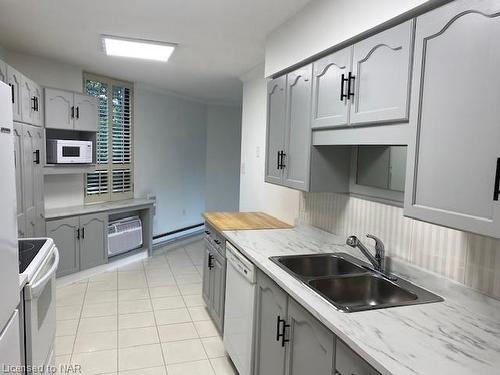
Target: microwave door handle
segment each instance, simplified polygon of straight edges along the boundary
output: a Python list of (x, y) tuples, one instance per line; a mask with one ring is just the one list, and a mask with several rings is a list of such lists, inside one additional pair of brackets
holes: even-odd
[(57, 248), (54, 248), (53, 255), (54, 253), (54, 260), (52, 265), (48, 272), (40, 279), (33, 284), (30, 289), (30, 295), (31, 299), (37, 298), (42, 292), (45, 286), (56, 271), (57, 270), (60, 258)]

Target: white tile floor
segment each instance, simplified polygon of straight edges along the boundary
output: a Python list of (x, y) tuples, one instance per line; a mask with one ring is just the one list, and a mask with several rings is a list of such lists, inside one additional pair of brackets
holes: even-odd
[(143, 375), (237, 375), (225, 352), (222, 341), (206, 310), (201, 294), (201, 277), (204, 249), (202, 240), (198, 238), (172, 245), (156, 251), (153, 257), (135, 262), (112, 271), (108, 271), (57, 289), (56, 364), (80, 364), (84, 375), (104, 374)]

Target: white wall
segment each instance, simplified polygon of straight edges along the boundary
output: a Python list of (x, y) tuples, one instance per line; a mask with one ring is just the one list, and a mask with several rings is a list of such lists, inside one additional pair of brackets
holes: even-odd
[(241, 134), (241, 108), (216, 105), (209, 105), (207, 108), (207, 128), (206, 179), (206, 211), (238, 211), (239, 205)]
[(240, 202), (240, 211), (262, 211), (277, 217), (286, 222), (293, 224), (298, 216), (299, 204), (299, 192), (264, 182), (266, 141), (266, 83), (263, 66), (259, 66), (243, 78), (242, 134), (241, 157)]
[(276, 29), (269, 35), (266, 42), (265, 65), (265, 76), (268, 77), (301, 61), (330, 48), (395, 17), (422, 4), (435, 2), (437, 0), (379, 0), (375, 1), (357, 0), (314, 0), (305, 7), (298, 13)]
[(182, 98), (171, 93), (136, 84), (134, 102), (135, 117), (134, 128), (134, 187), (136, 196), (156, 195), (157, 207), (153, 231), (158, 234), (202, 222), (201, 214), (205, 208), (206, 108), (204, 104)]

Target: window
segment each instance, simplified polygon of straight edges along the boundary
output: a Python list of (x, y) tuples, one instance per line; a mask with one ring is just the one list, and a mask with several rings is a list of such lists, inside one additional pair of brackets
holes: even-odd
[(125, 199), (133, 197), (133, 141), (132, 137), (133, 119), (132, 111), (133, 89), (133, 84), (91, 74), (84, 73), (85, 94), (98, 98), (99, 106), (99, 125), (96, 143), (96, 170), (85, 175), (85, 203), (104, 201)]

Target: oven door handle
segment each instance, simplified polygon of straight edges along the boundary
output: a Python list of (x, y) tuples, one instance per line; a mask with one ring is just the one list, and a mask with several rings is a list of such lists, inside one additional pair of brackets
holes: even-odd
[(34, 299), (40, 296), (43, 290), (43, 289), (50, 279), (55, 273), (58, 267), (60, 259), (58, 249), (54, 246), (53, 252), (54, 260), (49, 270), (37, 281), (29, 288), (29, 295), (30, 299)]

